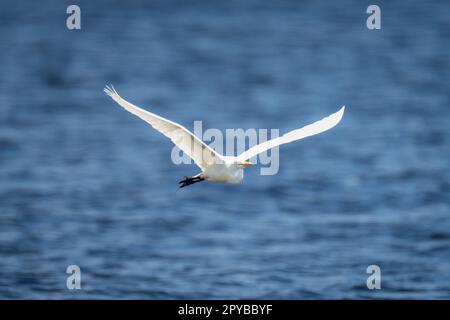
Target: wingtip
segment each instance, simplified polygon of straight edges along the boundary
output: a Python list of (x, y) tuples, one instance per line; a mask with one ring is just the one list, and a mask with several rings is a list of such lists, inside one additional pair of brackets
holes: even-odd
[(334, 114), (333, 115), (336, 120), (336, 124), (340, 122), (343, 117), (345, 109), (345, 105), (343, 106)]
[(118, 95), (117, 92), (112, 84), (108, 84), (110, 85), (105, 85), (105, 87), (103, 91), (109, 96), (112, 97), (116, 95)]
[(344, 104), (339, 110), (337, 113), (338, 115), (339, 113), (340, 118), (342, 118), (344, 114), (345, 110), (345, 106), (346, 107)]

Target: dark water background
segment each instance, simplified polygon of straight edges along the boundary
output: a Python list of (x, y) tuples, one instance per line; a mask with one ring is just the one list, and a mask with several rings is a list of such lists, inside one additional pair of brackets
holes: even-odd
[[(64, 299), (83, 298), (145, 299), (174, 298), (279, 298), (286, 299), (359, 298), (450, 298), (450, 3), (446, 1), (377, 1), (382, 11), (382, 30), (370, 31), (366, 27), (368, 1), (151, 1), (146, 4), (139, 1), (1, 1), (0, 20), (0, 298)], [(282, 132), (305, 125), (337, 110), (342, 104), (348, 106), (343, 121), (332, 131), (280, 148), (280, 174), (260, 177), (258, 169), (248, 169), (242, 186), (200, 184), (175, 192), (179, 178), (197, 173), (196, 166), (176, 166), (170, 162), (171, 143), (109, 100), (101, 90), (106, 83), (112, 83), (126, 99), (192, 128), (193, 120), (203, 120), (203, 128), (281, 128)], [(66, 7), (74, 2), (82, 7), (82, 30), (73, 32), (65, 29)], [(71, 291), (66, 288), (66, 267), (72, 263), (81, 266), (83, 290)], [(366, 288), (366, 268), (373, 263), (382, 267), (382, 290), (371, 291)]]

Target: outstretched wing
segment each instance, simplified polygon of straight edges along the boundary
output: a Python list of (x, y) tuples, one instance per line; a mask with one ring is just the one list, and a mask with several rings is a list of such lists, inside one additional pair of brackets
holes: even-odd
[(310, 136), (315, 135), (328, 130), (332, 128), (338, 124), (342, 118), (344, 113), (345, 107), (344, 105), (339, 111), (333, 114), (318, 121), (301, 128), (291, 131), (281, 136), (264, 142), (258, 145), (252, 147), (246, 151), (236, 157), (238, 161), (245, 161), (263, 152), (283, 144), (302, 139)]
[(209, 147), (193, 134), (181, 125), (140, 108), (121, 98), (114, 88), (106, 86), (104, 90), (107, 95), (108, 95), (121, 106), (128, 111), (142, 119), (151, 125), (155, 129), (167, 137), (179, 148), (191, 158), (203, 170), (217, 161), (222, 158), (222, 156)]

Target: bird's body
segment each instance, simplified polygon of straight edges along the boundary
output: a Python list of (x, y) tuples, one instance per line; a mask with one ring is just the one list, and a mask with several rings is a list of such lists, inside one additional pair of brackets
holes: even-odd
[(253, 165), (247, 160), (261, 153), (277, 146), (320, 133), (330, 129), (340, 122), (344, 112), (345, 107), (343, 107), (337, 112), (325, 118), (304, 127), (289, 132), (279, 137), (264, 142), (252, 147), (236, 157), (225, 156), (216, 152), (181, 125), (142, 109), (128, 102), (119, 96), (115, 89), (107, 86), (104, 90), (111, 98), (128, 111), (134, 114), (150, 124), (154, 128), (167, 137), (184, 152), (192, 158), (202, 171), (198, 174), (192, 177), (187, 177), (180, 181), (180, 187), (187, 186), (197, 182), (204, 181), (237, 184), (243, 180), (244, 174), (244, 168)]
[(205, 169), (200, 175), (207, 181), (214, 182), (220, 182), (227, 183), (236, 184), (240, 183), (243, 179), (244, 175), (244, 165), (241, 165), (234, 162), (229, 161), (227, 162), (214, 164)]

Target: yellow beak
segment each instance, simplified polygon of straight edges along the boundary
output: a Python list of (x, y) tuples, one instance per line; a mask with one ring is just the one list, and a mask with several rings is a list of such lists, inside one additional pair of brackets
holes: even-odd
[(246, 167), (249, 167), (253, 165), (253, 163), (249, 162), (242, 162), (242, 165)]

